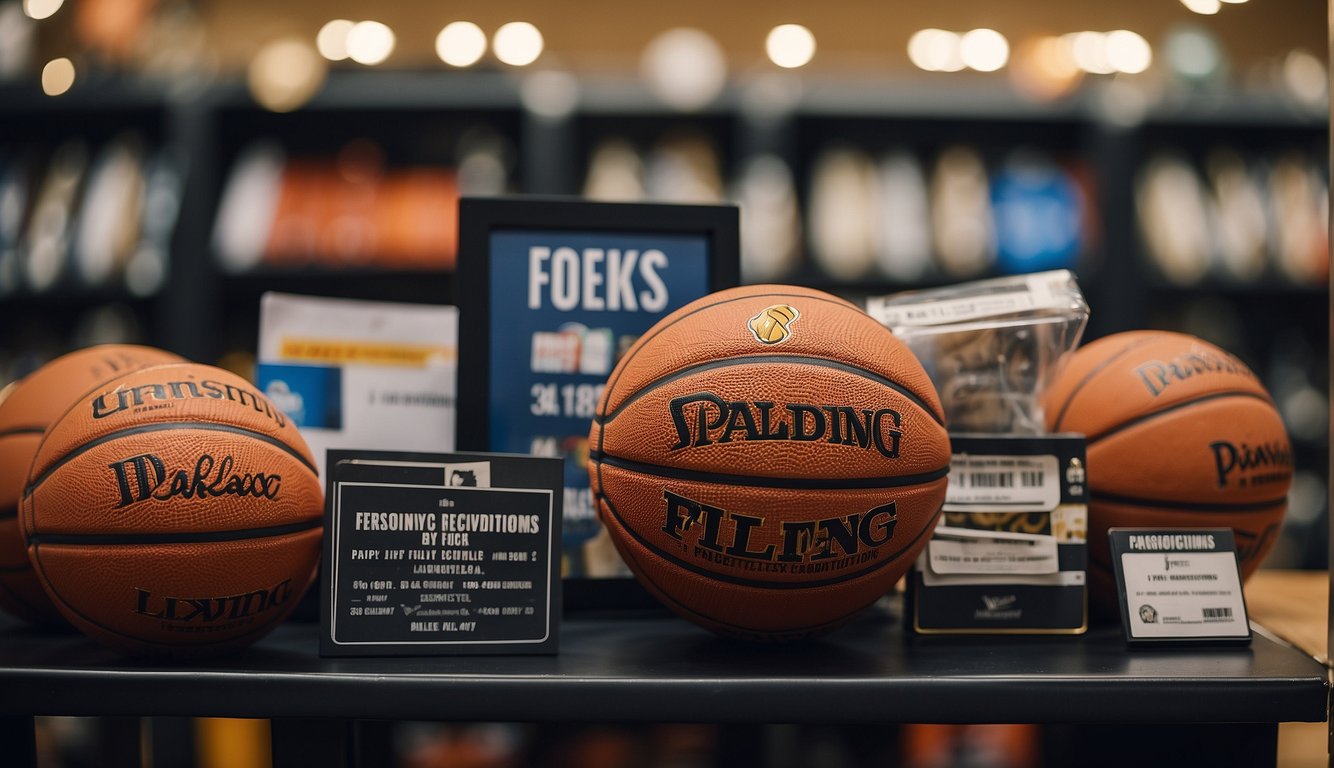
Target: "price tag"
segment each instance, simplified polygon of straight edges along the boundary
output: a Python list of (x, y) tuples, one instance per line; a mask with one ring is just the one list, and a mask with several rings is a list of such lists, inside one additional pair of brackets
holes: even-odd
[(1143, 529), (1113, 528), (1108, 532), (1126, 639), (1129, 645), (1198, 644), (1247, 645), (1251, 639), (1232, 529)]

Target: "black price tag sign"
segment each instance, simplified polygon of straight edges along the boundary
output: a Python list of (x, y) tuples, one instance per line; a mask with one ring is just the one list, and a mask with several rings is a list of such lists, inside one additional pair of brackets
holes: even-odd
[(434, 455), (333, 451), (329, 453), (321, 649), (322, 655), (530, 654), (557, 651), (561, 475), (559, 460), (479, 454)]
[(1249, 645), (1251, 637), (1237, 561), (1233, 531), (1229, 528), (1213, 529), (1148, 529), (1110, 528), (1109, 542), (1126, 640), (1131, 647), (1179, 644), (1198, 645)]

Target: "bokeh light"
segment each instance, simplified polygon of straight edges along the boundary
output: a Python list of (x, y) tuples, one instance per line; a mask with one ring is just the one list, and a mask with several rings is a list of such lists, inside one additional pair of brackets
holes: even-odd
[(778, 66), (791, 69), (804, 66), (813, 59), (816, 49), (816, 43), (813, 33), (806, 27), (796, 24), (784, 24), (771, 29), (766, 40), (766, 52), (770, 60)]
[(437, 36), (435, 42), (435, 50), (438, 57), (446, 64), (456, 67), (468, 67), (478, 62), (487, 51), (487, 39), (485, 33), (477, 24), (467, 21), (455, 21), (446, 25)]

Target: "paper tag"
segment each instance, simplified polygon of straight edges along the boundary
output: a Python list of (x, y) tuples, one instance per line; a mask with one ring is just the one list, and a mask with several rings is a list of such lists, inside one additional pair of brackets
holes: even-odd
[(1122, 592), (1123, 619), (1128, 641), (1149, 640), (1249, 640), (1250, 634), (1232, 532), (1228, 529), (1202, 529), (1165, 531), (1156, 529), (1112, 529), (1110, 535), (1118, 586)]
[(959, 453), (953, 456), (946, 498), (946, 509), (956, 511), (1050, 511), (1060, 503), (1061, 490), (1058, 460), (1052, 455), (975, 455)]
[(1067, 271), (1059, 270), (1029, 275), (1014, 280), (1012, 284), (999, 287), (990, 292), (973, 296), (908, 304), (889, 305), (885, 297), (873, 297), (867, 301), (867, 313), (889, 328), (938, 325), (964, 322), (1010, 315), (1021, 312), (1042, 309), (1054, 309), (1065, 306), (1057, 291), (1068, 283), (1069, 277)]
[(1042, 574), (1053, 573), (1059, 570), (1057, 543), (1054, 537), (979, 531), (938, 526), (928, 546), (929, 564), (934, 572), (942, 574)]

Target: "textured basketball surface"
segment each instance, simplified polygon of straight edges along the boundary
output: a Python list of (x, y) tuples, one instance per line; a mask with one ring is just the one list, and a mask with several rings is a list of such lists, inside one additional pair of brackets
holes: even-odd
[(72, 352), (49, 362), (6, 390), (8, 396), (0, 396), (0, 608), (27, 621), (38, 623), (57, 623), (63, 620), (48, 599), (32, 570), (20, 530), (17, 512), (28, 470), (46, 428), (80, 396), (95, 386), (123, 373), (150, 365), (181, 361), (180, 357), (163, 350), (133, 345), (101, 345)]
[(599, 513), (623, 559), (647, 589), (679, 614), (722, 634), (764, 640), (796, 639), (836, 628), (891, 589), (930, 537), (943, 502), (950, 451), (940, 403), (920, 363), (902, 343), (854, 305), (820, 291), (771, 285), (732, 289), (707, 296), (667, 316), (638, 340), (610, 375), (590, 435), (590, 477)]
[(1235, 533), (1243, 579), (1257, 568), (1274, 543), (1284, 515), (1293, 472), (1292, 449), (1281, 418), (1264, 386), (1240, 360), (1215, 346), (1189, 335), (1143, 330), (1105, 337), (1078, 350), (1049, 390), (1044, 407), (1049, 430), (1084, 433), (1088, 439), (1090, 598), (1100, 610), (1115, 610), (1116, 600), (1107, 537), (1109, 527), (1232, 527)]
[(322, 495), (309, 451), (294, 425), (246, 380), (220, 369), (192, 363), (149, 367), (115, 379), (85, 395), (47, 431), (32, 465), (19, 514), (31, 561), (53, 604), (80, 630), (120, 650), (158, 657), (205, 656), (249, 644), (290, 614), (315, 573), (321, 537)]

